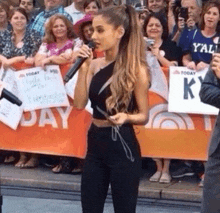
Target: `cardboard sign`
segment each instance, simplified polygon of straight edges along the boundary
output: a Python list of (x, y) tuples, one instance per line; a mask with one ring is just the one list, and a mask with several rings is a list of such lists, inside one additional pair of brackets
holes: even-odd
[[(16, 105), (3, 98), (4, 99), (0, 100), (0, 121), (4, 123), (6, 125), (15, 130), (17, 129), (19, 123), (23, 112), (23, 108)], [(1, 79), (4, 81), (0, 81), (0, 96), (4, 88), (11, 92), (16, 96), (19, 97), (19, 93), (16, 81), (15, 80), (14, 71), (10, 69), (5, 70), (2, 68), (1, 67), (0, 73)]]
[(19, 90), (20, 94), (20, 98), (23, 102), (24, 111), (29, 111), (38, 109), (56, 107), (65, 106), (69, 106), (69, 102), (66, 93), (58, 65), (52, 65), (50, 66), (46, 66), (46, 71), (39, 67), (24, 70), (16, 72), (15, 71), (15, 75)]
[(202, 82), (208, 70), (208, 68), (205, 69), (201, 71), (197, 71), (191, 70), (185, 67), (170, 67), (169, 90), (169, 100), (168, 111), (171, 112), (185, 113), (204, 114), (217, 115), (219, 110), (215, 107), (202, 103), (200, 100), (199, 94)]
[(20, 107), (15, 104), (13, 104), (7, 100), (3, 98), (0, 102), (0, 121), (2, 122), (8, 126), (15, 130), (17, 129), (19, 123), (22, 116), (23, 111), (22, 107)]

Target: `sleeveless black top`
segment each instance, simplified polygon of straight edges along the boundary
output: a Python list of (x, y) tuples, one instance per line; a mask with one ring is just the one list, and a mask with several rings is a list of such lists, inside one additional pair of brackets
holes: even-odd
[[(99, 112), (96, 107), (97, 106), (104, 111), (107, 112), (106, 105), (106, 100), (111, 94), (110, 86), (110, 82), (105, 86), (103, 87), (113, 74), (113, 70), (114, 68), (115, 62), (112, 62), (105, 67), (100, 69), (93, 77), (90, 85), (89, 92), (89, 98), (91, 101), (91, 105), (93, 109), (93, 118), (98, 119), (106, 119), (104, 115)], [(128, 112), (130, 112), (134, 111), (135, 108), (136, 110), (136, 102), (134, 96), (133, 94), (128, 108)]]

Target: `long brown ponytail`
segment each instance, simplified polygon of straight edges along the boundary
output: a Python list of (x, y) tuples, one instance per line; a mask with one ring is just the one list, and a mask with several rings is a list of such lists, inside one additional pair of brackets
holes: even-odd
[(116, 60), (115, 64), (114, 69), (113, 79), (110, 86), (111, 92), (111, 96), (106, 100), (106, 104), (107, 108), (111, 113), (113, 109), (116, 112), (126, 112), (128, 108), (135, 86), (137, 73), (144, 65), (146, 68), (146, 72), (148, 71), (146, 61), (144, 46), (145, 46), (142, 33), (138, 22), (136, 13), (133, 7), (126, 5), (119, 6), (115, 6), (107, 8), (99, 12), (99, 14), (106, 19), (108, 23), (113, 25), (116, 28), (120, 26), (124, 26), (125, 32), (120, 42), (119, 47), (119, 51)]

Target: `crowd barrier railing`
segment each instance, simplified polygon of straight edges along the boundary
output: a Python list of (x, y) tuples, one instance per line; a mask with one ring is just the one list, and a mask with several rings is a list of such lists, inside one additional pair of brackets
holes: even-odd
[[(86, 134), (91, 122), (91, 114), (85, 110), (78, 110), (72, 106), (68, 107), (61, 107), (37, 110), (24, 113), (19, 126), (16, 131), (11, 129), (2, 123), (0, 123), (0, 132), (1, 138), (0, 145), (0, 149), (36, 153), (70, 156), (84, 158), (86, 153), (87, 146), (86, 139)], [(149, 121), (145, 126), (135, 125), (134, 128), (136, 135), (140, 144), (142, 157), (179, 159), (202, 160), (206, 160), (210, 134), (216, 116), (201, 115), (193, 114), (181, 114), (168, 112), (168, 101), (163, 98), (160, 93), (150, 90), (149, 95)], [(163, 68), (164, 81), (163, 83), (168, 85), (169, 73), (167, 68)], [(23, 63), (17, 63), (12, 66), (18, 70), (31, 67)], [(64, 76), (70, 66), (68, 63), (60, 66), (62, 76)]]

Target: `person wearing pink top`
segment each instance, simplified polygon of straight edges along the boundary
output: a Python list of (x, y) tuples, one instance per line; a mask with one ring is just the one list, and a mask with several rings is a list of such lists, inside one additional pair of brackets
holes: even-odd
[(48, 64), (60, 64), (73, 63), (75, 59), (74, 48), (78, 47), (77, 46), (77, 42), (75, 34), (73, 29), (72, 24), (65, 16), (58, 14), (51, 16), (45, 27), (45, 36), (44, 36), (42, 45), (41, 45), (37, 54), (35, 58), (35, 65), (43, 67)]

